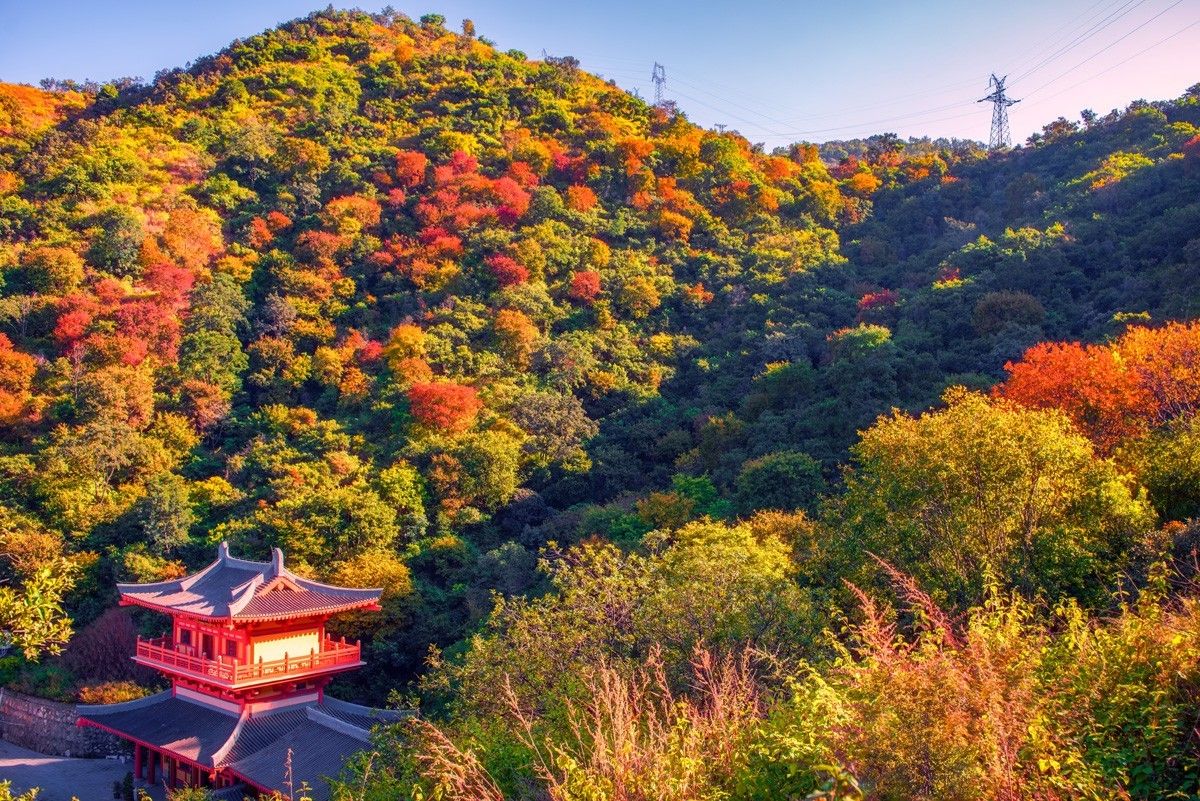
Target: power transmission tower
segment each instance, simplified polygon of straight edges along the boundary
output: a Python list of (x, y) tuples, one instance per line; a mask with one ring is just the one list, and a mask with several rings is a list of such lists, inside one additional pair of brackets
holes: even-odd
[(995, 88), (990, 94), (976, 102), (992, 102), (994, 107), (993, 111), (989, 144), (989, 150), (995, 150), (1007, 147), (1010, 143), (1010, 133), (1007, 108), (1021, 101), (1007, 98), (1005, 84), (1008, 75), (999, 78), (992, 73), (988, 86), (989, 90)]
[(666, 74), (665, 67), (659, 63), (655, 61), (652, 71), (651, 79), (655, 86), (655, 106), (661, 106), (664, 99), (663, 94), (663, 90), (666, 80)]

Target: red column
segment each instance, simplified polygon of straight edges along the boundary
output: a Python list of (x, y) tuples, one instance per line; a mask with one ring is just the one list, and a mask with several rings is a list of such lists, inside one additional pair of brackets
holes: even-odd
[(147, 776), (147, 784), (153, 786), (156, 781), (156, 765), (160, 758), (158, 753), (150, 749), (147, 754), (147, 766), (146, 770)]
[(135, 743), (133, 747), (133, 773), (135, 780), (142, 780), (143, 747)]

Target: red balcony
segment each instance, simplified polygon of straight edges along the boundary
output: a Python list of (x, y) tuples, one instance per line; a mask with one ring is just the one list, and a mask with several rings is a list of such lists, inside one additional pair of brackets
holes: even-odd
[(337, 672), (362, 665), (359, 643), (347, 643), (344, 638), (340, 640), (324, 639), (320, 650), (301, 655), (287, 655), (282, 659), (245, 663), (233, 658), (220, 656), (213, 658), (194, 655), (190, 648), (186, 650), (165, 637), (148, 640), (138, 638), (135, 661), (141, 665), (175, 675), (199, 679), (207, 683), (232, 688), (266, 684), (318, 674)]

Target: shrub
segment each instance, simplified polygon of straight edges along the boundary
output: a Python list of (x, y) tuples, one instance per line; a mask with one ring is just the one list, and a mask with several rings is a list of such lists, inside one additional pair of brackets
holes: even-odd
[(143, 686), (133, 681), (112, 681), (81, 687), (78, 692), (79, 702), (87, 704), (108, 704), (119, 703), (133, 700), (147, 696), (151, 692)]
[(64, 652), (63, 663), (84, 682), (110, 682), (123, 683), (140, 675), (145, 677), (145, 671), (140, 671), (129, 657), (135, 650), (137, 633), (128, 609), (114, 607), (107, 610), (97, 619), (77, 633)]
[(748, 752), (735, 799), (805, 797), (833, 776), (848, 777), (870, 799), (1026, 799), (1190, 797), (1200, 785), (1200, 755), (1194, 745), (1194, 700), (1200, 678), (1200, 607), (1193, 598), (1171, 605), (1154, 589), (1110, 622), (1092, 621), (1074, 604), (1061, 605), (1051, 621), (1039, 620), (1029, 602), (995, 590), (958, 625), (908, 577), (883, 564), (904, 604), (902, 617), (856, 589), (861, 621), (849, 627), (847, 642), (831, 642), (835, 657), (830, 665), (812, 665), (790, 676), (791, 698), (775, 708)]

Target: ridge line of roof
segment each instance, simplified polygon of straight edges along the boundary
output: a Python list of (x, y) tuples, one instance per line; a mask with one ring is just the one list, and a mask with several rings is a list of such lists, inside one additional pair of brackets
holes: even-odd
[(319, 710), (316, 706), (310, 706), (305, 709), (307, 719), (314, 723), (344, 734), (365, 743), (370, 743), (370, 735), (369, 731), (353, 724), (339, 719)]
[(150, 706), (174, 697), (172, 691), (168, 689), (149, 695), (127, 701), (108, 704), (76, 704), (76, 711), (80, 716), (88, 713), (105, 712), (122, 712)]
[(237, 743), (238, 740), (247, 721), (250, 717), (249, 706), (244, 706), (233, 729), (224, 744), (212, 752), (212, 763), (214, 767), (221, 765), (225, 758)]
[(297, 583), (312, 585), (316, 587), (342, 593), (370, 593), (379, 594), (383, 592), (383, 588), (373, 588), (341, 587), (334, 585), (325, 583), (312, 579), (292, 574), (297, 579)]
[(325, 694), (322, 698), (320, 704), (351, 714), (355, 714), (365, 717), (373, 717), (384, 721), (389, 720), (395, 721), (413, 716), (413, 710), (393, 710), (363, 705), (341, 699)]

